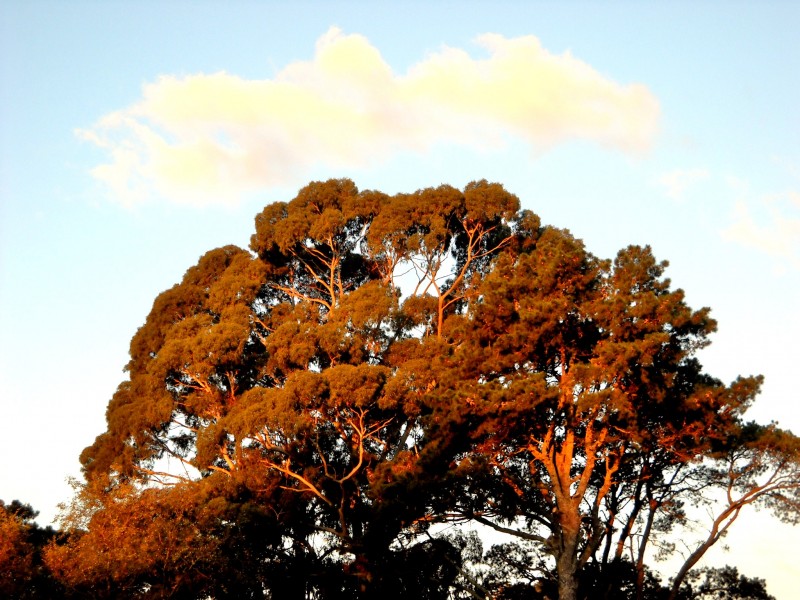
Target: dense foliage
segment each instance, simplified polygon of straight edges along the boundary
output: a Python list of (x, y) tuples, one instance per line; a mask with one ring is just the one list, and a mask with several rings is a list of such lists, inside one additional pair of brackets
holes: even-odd
[[(759, 389), (760, 377), (739, 378), (727, 386), (704, 372), (695, 355), (716, 327), (707, 309), (691, 310), (647, 247), (625, 247), (612, 261), (594, 257), (569, 232), (544, 225), (500, 185), (474, 181), (462, 191), (446, 186), (391, 196), (357, 189), (349, 179), (309, 184), (291, 202), (268, 205), (258, 216), (249, 251), (231, 246), (210, 251), (171, 289), (161, 294), (131, 344), (128, 380), (122, 382), (107, 408), (107, 430), (81, 455), (86, 481), (65, 520), (68, 536), (45, 552), (48, 567), (69, 593), (88, 597), (457, 598), (768, 598), (762, 583), (725, 570), (695, 575), (692, 568), (747, 504), (759, 504), (790, 520), (798, 518), (800, 475), (797, 438), (776, 428), (745, 423), (743, 415)], [(670, 535), (684, 526), (699, 503), (715, 511), (713, 521), (688, 550), (683, 568), (665, 584), (645, 564), (654, 551), (670, 552)], [(451, 531), (469, 523), (509, 536), (503, 546), (484, 551), (477, 537)]]
[(57, 534), (51, 527), (43, 528), (39, 527), (34, 520), (38, 513), (29, 505), (16, 500), (7, 504), (0, 499), (0, 597), (9, 598), (28, 599), (58, 597), (62, 591), (61, 587), (53, 578), (43, 559), (43, 550), (50, 543), (55, 541)]

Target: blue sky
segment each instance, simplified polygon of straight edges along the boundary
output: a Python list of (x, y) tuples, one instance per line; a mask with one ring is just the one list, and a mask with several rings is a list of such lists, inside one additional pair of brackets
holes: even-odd
[[(206, 249), (229, 243), (247, 246), (256, 213), (269, 201), (290, 199), (310, 179), (349, 176), (361, 187), (397, 193), (446, 182), (460, 187), (480, 177), (502, 183), (548, 223), (567, 228), (604, 258), (629, 243), (652, 244), (657, 257), (670, 260), (669, 275), (694, 307), (711, 306), (720, 326), (712, 346), (700, 356), (709, 371), (726, 381), (740, 374), (763, 373), (767, 382), (751, 416), (800, 432), (800, 404), (794, 379), (800, 335), (800, 50), (795, 34), (800, 12), (793, 2), (667, 3), (409, 3), (21, 2), (0, 2), (0, 438), (0, 498), (30, 501), (48, 521), (69, 494), (64, 477), (77, 474), (79, 451), (104, 429), (104, 407), (123, 375), (128, 343), (158, 293), (175, 283)], [(737, 525), (729, 540), (731, 552), (713, 559), (740, 565), (746, 573), (767, 577), (773, 594), (784, 600), (800, 581), (795, 569), (775, 549), (800, 544), (798, 531), (770, 524), (756, 515)]]

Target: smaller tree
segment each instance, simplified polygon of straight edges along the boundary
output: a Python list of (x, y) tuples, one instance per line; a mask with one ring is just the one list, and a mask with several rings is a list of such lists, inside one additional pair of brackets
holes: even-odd
[[(695, 505), (704, 505), (713, 516), (705, 534), (690, 551), (673, 580), (670, 600), (678, 599), (681, 588), (689, 573), (711, 547), (724, 536), (736, 520), (743, 509), (750, 505), (769, 510), (780, 520), (793, 524), (800, 522), (800, 438), (773, 425), (765, 426), (754, 423), (748, 423), (731, 431), (727, 437), (716, 444), (714, 455), (703, 464), (695, 468), (692, 474), (698, 483), (696, 490), (706, 493), (693, 493), (691, 500)], [(730, 580), (730, 571), (716, 575), (718, 580), (722, 574)]]
[(684, 585), (678, 598), (702, 600), (776, 600), (767, 592), (764, 579), (746, 577), (739, 573), (735, 567), (726, 566), (719, 568), (705, 568), (698, 571), (687, 578), (690, 585)]
[(304, 598), (304, 588), (296, 575), (306, 567), (296, 568), (295, 557), (285, 549), (273, 514), (249, 499), (248, 494), (220, 476), (204, 480), (201, 486), (176, 485), (171, 487), (138, 489), (124, 485), (102, 495), (84, 488), (64, 520), (71, 539), (65, 544), (50, 544), (45, 553), (46, 563), (54, 575), (66, 588), (79, 597), (104, 598), (262, 598), (264, 591), (290, 582), (298, 588), (295, 597)]
[(34, 520), (38, 514), (29, 504), (24, 504), (16, 499), (7, 505), (0, 499), (0, 597), (21, 599), (54, 597), (59, 593), (42, 560), (42, 551), (45, 545), (55, 537), (56, 533), (51, 527), (41, 528)]

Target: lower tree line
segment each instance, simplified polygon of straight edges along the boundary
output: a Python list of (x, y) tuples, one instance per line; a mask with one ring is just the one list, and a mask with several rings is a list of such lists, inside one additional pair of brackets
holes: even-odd
[[(228, 517), (237, 519), (223, 526), (221, 507), (199, 509), (213, 513), (200, 515), (182, 498), (176, 508), (176, 493), (159, 490), (158, 498), (137, 497), (108, 512), (104, 511), (106, 523), (93, 522), (92, 533), (41, 528), (35, 522), (36, 511), (16, 500), (7, 505), (0, 501), (0, 595), (10, 599), (77, 598), (359, 598), (364, 591), (339, 562), (321, 560), (319, 556), (298, 556), (288, 550), (264, 542), (275, 536), (273, 519), (246, 503), (227, 502)], [(431, 536), (409, 548), (392, 552), (374, 573), (376, 590), (385, 598), (515, 600), (558, 597), (557, 576), (542, 553), (530, 542), (499, 543), (485, 550), (481, 537), (474, 531)], [(637, 584), (638, 572), (633, 563), (625, 559), (603, 566), (592, 561), (579, 575), (579, 597), (658, 600), (670, 597), (670, 591), (657, 574), (646, 569), (643, 585)], [(763, 580), (742, 575), (735, 567), (700, 568), (681, 586), (677, 599), (771, 600)]]

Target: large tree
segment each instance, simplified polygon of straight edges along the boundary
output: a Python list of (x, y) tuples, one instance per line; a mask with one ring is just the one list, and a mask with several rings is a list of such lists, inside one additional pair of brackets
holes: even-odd
[[(791, 442), (760, 446), (743, 434), (742, 414), (758, 390), (759, 378), (740, 379), (727, 386), (705, 374), (694, 356), (716, 326), (706, 310), (690, 310), (648, 248), (627, 247), (612, 262), (596, 258), (566, 231), (544, 226), (499, 184), (473, 182), (460, 191), (447, 185), (394, 196), (358, 189), (347, 179), (308, 184), (291, 202), (268, 205), (258, 216), (249, 251), (231, 246), (207, 252), (177, 285), (161, 294), (132, 342), (128, 375), (108, 405), (106, 430), (82, 455), (86, 484), (75, 514), (84, 514), (85, 533), (73, 535), (72, 550), (53, 551), (52, 560), (63, 577), (88, 590), (99, 581), (114, 593), (153, 594), (158, 590), (224, 598), (226, 589), (276, 592), (275, 581), (290, 582), (296, 597), (445, 597), (464, 573), (465, 546), (435, 535), (431, 523), (471, 519), (532, 542), (550, 559), (560, 599), (574, 599), (587, 564), (597, 573), (633, 564), (640, 598), (645, 588), (644, 556), (650, 536), (669, 529), (668, 517), (689, 490), (723, 486), (719, 468), (726, 456), (751, 457), (753, 482), (770, 466), (780, 465), (782, 476), (798, 459)], [(172, 541), (171, 562), (111, 561), (113, 552), (94, 552), (120, 521)], [(249, 561), (221, 561), (214, 585), (204, 579), (207, 560), (227, 544), (243, 548)], [(758, 496), (791, 514), (791, 485)], [(268, 535), (251, 536), (235, 525), (239, 514), (252, 515)], [(141, 552), (140, 547), (114, 543), (115, 553)], [(640, 543), (632, 560), (623, 554), (635, 538)], [(713, 535), (697, 548), (697, 559), (717, 538)]]

